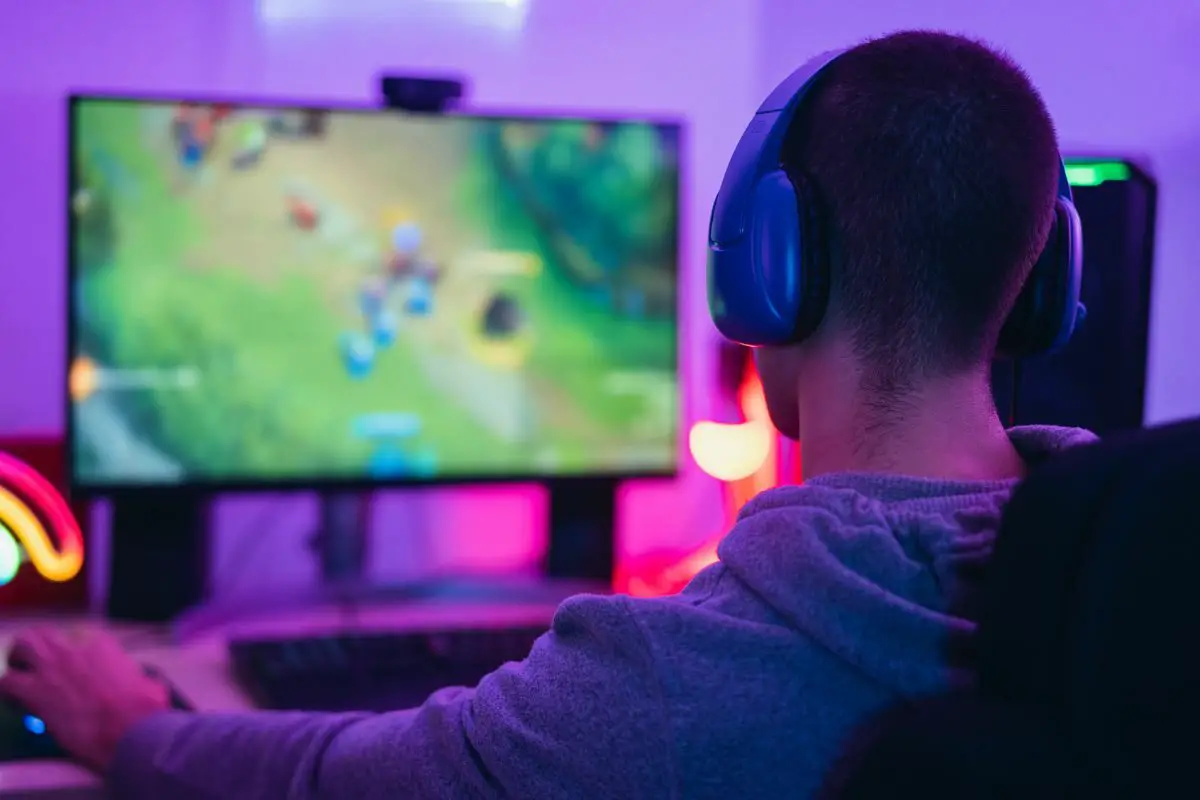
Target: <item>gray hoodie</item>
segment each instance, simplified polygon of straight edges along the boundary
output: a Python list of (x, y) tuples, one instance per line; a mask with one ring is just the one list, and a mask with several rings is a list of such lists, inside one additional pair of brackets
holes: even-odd
[[(472, 689), (444, 689), (418, 708), (380, 715), (250, 714), (238, 716), (166, 713), (143, 722), (122, 741), (110, 778), (115, 798), (230, 799), (556, 798), (799, 798), (813, 796), (864, 720), (901, 699), (971, 682), (972, 578), (990, 555), (1001, 513), (1015, 482), (954, 482), (872, 474), (837, 474), (766, 492), (749, 503), (719, 549), (720, 558), (677, 596), (649, 599), (581, 595), (564, 602), (526, 660), (503, 667)], [(1095, 440), (1087, 431), (1022, 427), (1010, 435), (1030, 463), (1064, 448)]]

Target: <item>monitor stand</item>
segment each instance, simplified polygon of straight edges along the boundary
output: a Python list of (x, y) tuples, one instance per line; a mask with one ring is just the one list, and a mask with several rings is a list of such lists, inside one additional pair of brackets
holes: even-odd
[(370, 552), (372, 492), (336, 492), (320, 495), (319, 529), (312, 541), (320, 581), (317, 587), (296, 593), (210, 603), (180, 615), (175, 621), (175, 636), (186, 639), (210, 629), (235, 625), (252, 617), (289, 615), (322, 607), (352, 614), (365, 608), (417, 602), (449, 602), (552, 606), (574, 593), (611, 591), (615, 561), (615, 529), (618, 480), (610, 478), (557, 479), (546, 482), (548, 506), (548, 544), (539, 577), (453, 578), (384, 584), (372, 582), (367, 573)]
[(373, 495), (369, 492), (339, 492), (322, 495), (319, 499), (319, 527), (312, 541), (312, 546), (317, 558), (321, 582), (334, 596), (343, 591), (351, 596), (360, 592), (366, 584)]
[(552, 479), (545, 484), (548, 491), (548, 544), (542, 570), (548, 578), (570, 581), (590, 582), (611, 586), (615, 572), (618, 480), (610, 477)]
[(145, 489), (110, 496), (109, 576), (105, 612), (112, 619), (141, 622), (166, 622), (204, 600), (207, 592), (209, 557), (210, 498), (202, 492), (172, 489)]

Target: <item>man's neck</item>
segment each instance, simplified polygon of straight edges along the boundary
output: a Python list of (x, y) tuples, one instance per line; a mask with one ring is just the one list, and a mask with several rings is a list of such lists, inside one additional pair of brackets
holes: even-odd
[(1024, 477), (1025, 467), (996, 412), (985, 374), (934, 380), (894, 401), (886, 413), (880, 409), (855, 381), (843, 381), (831, 391), (802, 397), (800, 407), (802, 463), (805, 479), (836, 472), (872, 472), (952, 480), (997, 480)]

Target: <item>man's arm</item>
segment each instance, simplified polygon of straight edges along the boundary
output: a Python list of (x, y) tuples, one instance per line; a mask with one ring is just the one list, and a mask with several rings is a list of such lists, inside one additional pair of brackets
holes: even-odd
[(670, 797), (674, 784), (667, 721), (653, 662), (644, 637), (624, 598), (580, 597), (566, 601), (557, 612), (550, 632), (538, 640), (526, 661), (508, 665), (483, 679), (476, 689), (448, 689), (437, 693), (419, 708), (382, 715), (250, 714), (243, 715), (163, 714), (144, 721), (122, 741), (109, 779), (115, 795), (124, 798), (227, 798), (231, 797), (312, 798), (456, 798), (580, 796)]

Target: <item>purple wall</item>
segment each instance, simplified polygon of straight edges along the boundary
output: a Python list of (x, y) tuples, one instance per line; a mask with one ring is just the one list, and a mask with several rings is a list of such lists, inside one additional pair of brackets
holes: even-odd
[[(703, 246), (708, 210), (728, 154), (755, 104), (757, 3), (746, 0), (609, 0), (599, 3), (529, 0), (524, 14), (474, 0), (252, 2), (248, 0), (56, 0), (10, 9), (0, 29), (0, 96), (6, 124), (0, 128), (0, 263), (7, 284), (0, 297), (0, 368), (10, 389), (0, 396), (0, 432), (60, 431), (63, 331), (64, 94), (73, 89), (239, 94), (266, 97), (370, 101), (374, 96), (373, 76), (382, 69), (461, 71), (473, 77), (475, 106), (658, 112), (690, 120), (685, 228), (685, 346), (690, 419), (706, 413), (712, 336), (703, 307)], [(517, 488), (393, 494), (381, 505), (376, 563), (382, 577), (397, 578), (434, 569), (469, 567), (505, 569), (532, 563), (544, 541), (538, 493)], [(312, 578), (302, 539), (313, 523), (311, 504), (278, 498), (225, 500), (218, 511), (218, 591), (227, 594), (268, 584), (292, 584)], [(695, 543), (719, 531), (723, 518), (714, 484), (691, 467), (676, 483), (632, 486), (623, 505), (622, 546), (628, 552)], [(315, 10), (309, 19), (284, 19), (297, 8)]]
[(1005, 48), (1027, 69), (1042, 90), (1056, 120), (1064, 150), (1070, 152), (1131, 154), (1147, 157), (1160, 180), (1160, 203), (1147, 402), (1148, 422), (1161, 422), (1200, 414), (1200, 361), (1194, 354), (1200, 331), (1200, 176), (1200, 5), (1189, 0), (1166, 0), (1136, 8), (1123, 0), (1071, 0), (1055, 3), (1042, 0), (1017, 0), (990, 4), (935, 0), (900, 3), (889, 0), (861, 0), (851, 6), (783, 0), (762, 0), (759, 92), (766, 92), (806, 55), (900, 28), (931, 28), (970, 33)]

